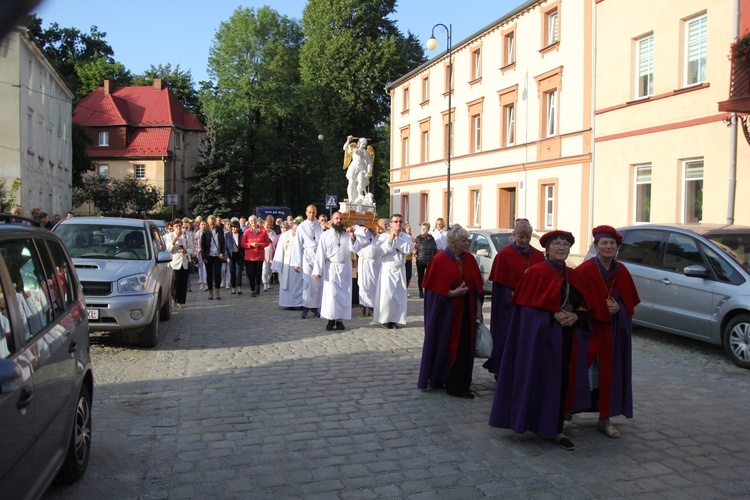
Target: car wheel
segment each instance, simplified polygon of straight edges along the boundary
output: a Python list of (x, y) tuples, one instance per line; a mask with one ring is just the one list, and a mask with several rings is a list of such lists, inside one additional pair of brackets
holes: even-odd
[(72, 433), (65, 461), (57, 478), (59, 482), (66, 484), (72, 483), (79, 479), (86, 471), (90, 455), (91, 449), (92, 415), (91, 413), (91, 394), (87, 386), (83, 385), (81, 388), (76, 406), (75, 411)]
[(165, 303), (161, 308), (159, 314), (159, 319), (162, 321), (169, 321), (172, 315), (173, 306), (172, 303), (172, 298), (170, 293)]
[(144, 330), (138, 334), (138, 344), (143, 347), (149, 347), (147, 348), (155, 347), (158, 343), (160, 315), (156, 310), (153, 315), (152, 320)]
[(723, 342), (726, 353), (733, 363), (742, 368), (750, 369), (750, 314), (740, 314), (731, 319), (724, 329)]

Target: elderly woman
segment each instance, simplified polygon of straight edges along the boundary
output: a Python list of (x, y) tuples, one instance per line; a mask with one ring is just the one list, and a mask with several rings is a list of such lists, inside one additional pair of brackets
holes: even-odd
[(618, 247), (622, 242), (622, 235), (613, 227), (604, 225), (595, 227), (592, 232), (596, 256), (580, 265), (575, 271), (584, 279), (586, 304), (590, 311), (592, 330), (586, 351), (587, 363), (591, 372), (592, 388), (592, 399), (599, 411), (598, 430), (611, 438), (618, 438), (621, 434), (610, 422), (610, 416), (622, 415), (631, 419), (633, 415), (631, 372), (632, 374), (632, 319), (635, 307), (640, 301), (633, 279), (624, 265), (614, 259)]
[(260, 222), (257, 216), (251, 216), (248, 221), (249, 226), (243, 233), (241, 243), (241, 247), (245, 249), (245, 265), (246, 273), (251, 289), (251, 296), (256, 297), (260, 292), (261, 276), (263, 263), (265, 259), (265, 248), (270, 245), (270, 239), (264, 228), (260, 227)]
[(490, 426), (511, 429), (518, 433), (529, 431), (551, 438), (565, 450), (572, 451), (576, 447), (563, 433), (564, 416), (572, 406), (586, 409), (590, 404), (585, 356), (577, 351), (583, 347), (579, 326), (587, 321), (581, 293), (584, 285), (578, 275), (567, 268), (565, 263), (574, 240), (573, 234), (555, 229), (545, 234), (540, 240), (547, 253), (546, 260), (531, 266), (522, 277), (510, 301), (516, 306), (513, 311), (498, 374), (498, 380), (489, 421)]
[(474, 358), (474, 350), (477, 321), (482, 321), (483, 281), (478, 265), (472, 254), (468, 253), (469, 232), (455, 223), (447, 233), (447, 247), (433, 258), (426, 272), (423, 283), (426, 292), (424, 306), (425, 336), (418, 383), (420, 390), (429, 387), (444, 387), (449, 395), (472, 400), (475, 396), (470, 390)]
[(482, 365), (490, 372), (497, 375), (504, 346), (512, 311), (511, 296), (525, 272), (534, 264), (544, 261), (544, 253), (530, 246), (533, 228), (527, 219), (516, 219), (514, 226), (513, 233), (514, 242), (501, 250), (493, 260), (489, 280), (493, 282), (490, 328), (493, 341), (492, 356)]

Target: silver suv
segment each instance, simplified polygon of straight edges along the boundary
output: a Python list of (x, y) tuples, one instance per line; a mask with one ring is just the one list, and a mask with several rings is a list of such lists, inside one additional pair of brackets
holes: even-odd
[[(623, 235), (623, 242), (618, 250), (617, 259), (625, 264), (634, 278), (642, 303), (635, 310), (634, 323), (640, 325), (685, 336), (723, 346), (729, 358), (738, 366), (750, 369), (750, 227), (703, 224), (699, 225), (639, 225), (618, 229)], [(586, 258), (594, 255), (593, 246)]]
[(32, 225), (30, 221), (0, 214), (0, 381), (0, 444), (0, 498), (39, 498), (55, 477), (61, 482), (73, 482), (82, 476), (87, 469), (91, 448), (91, 422), (93, 379), (89, 347), (88, 321), (81, 287), (62, 241), (52, 232)]
[(156, 347), (159, 337), (159, 322), (169, 320), (172, 313), (172, 293), (173, 271), (171, 267), (172, 254), (166, 250), (158, 227), (151, 221), (134, 219), (102, 217), (74, 217), (61, 221), (54, 229), (64, 242), (73, 261), (83, 287), (91, 331), (113, 332), (129, 337), (134, 335), (138, 344), (147, 347)]

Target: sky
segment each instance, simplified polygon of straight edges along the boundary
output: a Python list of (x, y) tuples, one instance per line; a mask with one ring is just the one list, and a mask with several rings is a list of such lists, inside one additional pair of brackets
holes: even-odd
[[(43, 29), (54, 21), (64, 28), (74, 27), (87, 34), (93, 25), (106, 34), (105, 39), (114, 50), (114, 58), (134, 74), (140, 74), (151, 67), (171, 63), (173, 70), (178, 64), (183, 72), (190, 70), (196, 87), (200, 81), (208, 79), (207, 66), (209, 50), (213, 43), (215, 33), (220, 23), (228, 20), (237, 7), (259, 8), (267, 4), (283, 15), (300, 20), (307, 0), (253, 0), (242, 3), (228, 0), (131, 0), (127, 2), (103, 2), (99, 0), (43, 0), (33, 12), (42, 19)], [(430, 38), (432, 27), (438, 23), (452, 26), (452, 40), (455, 44), (473, 34), (523, 3), (526, 0), (468, 0), (464, 3), (456, 0), (398, 0), (396, 10), (392, 17), (405, 35), (410, 30), (423, 44)], [(447, 38), (445, 30), (436, 27), (435, 35), (441, 46), (435, 51), (424, 50), (429, 59), (444, 51)]]

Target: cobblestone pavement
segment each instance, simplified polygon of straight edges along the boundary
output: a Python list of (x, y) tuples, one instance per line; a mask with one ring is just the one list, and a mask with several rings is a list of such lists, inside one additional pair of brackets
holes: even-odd
[(487, 423), (495, 382), (476, 360), (474, 376), (475, 401), (449, 397), (442, 391), (419, 391), (416, 386), (423, 333), (422, 302), (413, 288), (407, 327), (391, 331), (371, 324), (355, 310), (344, 331), (325, 332), (323, 319), (300, 319), (299, 312), (279, 309), (274, 290), (252, 299), (248, 291), (240, 297), (224, 290), (222, 301), (207, 301), (205, 292), (190, 293), (187, 306), (162, 325), (162, 338), (157, 349), (140, 349), (95, 336), (92, 349), (95, 373), (93, 451), (86, 476), (72, 487), (54, 486), (46, 498), (197, 498), (484, 498), (724, 498), (750, 495), (747, 469), (750, 459), (747, 424), (750, 413), (750, 372), (736, 367), (725, 358), (722, 348), (647, 330), (638, 330), (633, 337), (635, 419), (612, 419), (623, 435), (615, 441), (595, 431), (596, 415), (575, 416), (565, 431), (578, 447), (570, 453), (537, 436), (490, 428)]

